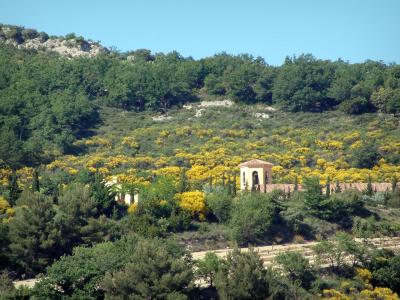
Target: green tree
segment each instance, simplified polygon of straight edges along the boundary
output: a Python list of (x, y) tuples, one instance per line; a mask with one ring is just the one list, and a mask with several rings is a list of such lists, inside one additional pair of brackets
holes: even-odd
[(398, 189), (398, 180), (395, 174), (392, 179), (392, 183), (391, 181), (392, 187), (392, 192), (396, 192)]
[(322, 188), (319, 182), (319, 178), (315, 177), (311, 177), (309, 178), (305, 178), (303, 181), (303, 185), (302, 187), (304, 191), (304, 202), (306, 210), (310, 213), (314, 215), (318, 216), (323, 209), (324, 204), (324, 200), (325, 198), (322, 192)]
[(293, 284), (297, 281), (299, 281), (302, 287), (308, 289), (311, 285), (315, 278), (315, 276), (307, 258), (304, 257), (302, 253), (294, 251), (292, 252), (284, 252), (280, 253), (275, 257), (275, 261)]
[(313, 247), (313, 250), (317, 257), (317, 261), (321, 264), (328, 264), (331, 270), (339, 272), (350, 263), (352, 267), (354, 267), (362, 262), (366, 261), (367, 250), (366, 247), (355, 241), (353, 239), (351, 236), (345, 233), (337, 233), (333, 239), (329, 240), (324, 240)]
[(378, 162), (381, 157), (381, 155), (377, 146), (375, 142), (373, 141), (367, 142), (369, 141), (364, 141), (362, 146), (354, 150), (353, 150), (352, 154), (350, 158), (350, 163), (351, 163), (353, 167), (360, 168), (371, 168), (375, 166)]
[(331, 108), (335, 103), (334, 99), (330, 98), (327, 92), (334, 75), (334, 66), (328, 61), (317, 60), (310, 54), (298, 56), (298, 58), (286, 58), (285, 62), (280, 69), (274, 83), (273, 90), (273, 94), (276, 101), (289, 111), (321, 111)]
[(117, 206), (117, 202), (115, 200), (115, 193), (111, 189), (111, 188), (106, 186), (104, 178), (100, 174), (96, 174), (93, 181), (90, 186), (90, 193), (97, 210), (98, 214), (103, 214), (109, 217), (112, 215), (114, 207)]
[(347, 100), (341, 103), (341, 110), (349, 114), (357, 115), (360, 114), (367, 112), (371, 112), (372, 110), (372, 105), (370, 101), (364, 97), (359, 96), (353, 98), (349, 100)]
[(40, 191), (40, 187), (39, 178), (38, 170), (35, 168), (33, 171), (32, 187), (32, 191), (34, 192), (38, 192)]
[(339, 181), (337, 180), (336, 179), (335, 188), (335, 193), (341, 193), (342, 192)]
[(269, 295), (269, 283), (267, 279), (267, 270), (263, 267), (263, 262), (257, 253), (253, 250), (244, 253), (237, 249), (236, 249), (228, 254), (225, 264), (223, 264), (217, 274), (215, 283), (220, 299), (266, 299)]
[(365, 191), (365, 194), (369, 196), (372, 196), (374, 192), (373, 189), (371, 176), (368, 176), (367, 185), (367, 187)]
[(224, 85), (223, 81), (221, 77), (218, 77), (213, 74), (210, 74), (206, 76), (204, 82), (204, 86), (207, 92), (212, 95), (223, 95), (226, 93), (226, 89)]
[[(12, 294), (15, 290), (15, 288), (11, 279), (8, 272), (4, 271), (3, 271), (1, 272), (0, 273), (0, 299), (8, 299), (7, 297), (3, 298), (3, 296)], [(11, 299), (11, 298), (12, 297), (8, 298)]]
[(20, 199), (19, 202), (26, 202), (15, 208), (15, 215), (9, 225), (10, 231), (10, 247), (13, 261), (20, 267), (22, 272), (28, 275), (33, 275), (44, 270), (54, 259), (60, 256), (63, 252), (60, 241), (61, 237), (60, 232), (55, 223), (56, 211), (50, 198), (37, 193), (33, 194), (28, 193), (25, 197), (28, 199)]
[(400, 256), (396, 256), (389, 259), (384, 267), (378, 269), (372, 272), (372, 282), (377, 285), (380, 286), (388, 287), (396, 293), (400, 293)]
[(137, 245), (128, 262), (122, 270), (111, 273), (107, 273), (101, 285), (105, 290), (106, 299), (134, 298), (135, 299), (171, 299), (174, 297), (183, 297), (189, 290), (193, 275), (191, 258), (180, 251), (176, 252), (158, 240), (140, 240)]
[(231, 229), (232, 238), (240, 244), (259, 243), (266, 240), (267, 235), (270, 231), (272, 226), (277, 219), (279, 211), (277, 206), (269, 194), (257, 193), (249, 193), (241, 196), (233, 206), (231, 218), (229, 225)]
[(232, 196), (231, 196), (226, 192), (228, 191), (223, 190), (221, 191), (217, 190), (213, 192), (206, 194), (206, 201), (207, 205), (218, 220), (220, 222), (225, 222), (229, 221), (231, 213), (233, 203), (232, 200)]
[(189, 187), (189, 182), (187, 177), (185, 168), (182, 168), (180, 175), (180, 177), (177, 190), (179, 192), (177, 193), (182, 193), (188, 191)]
[(15, 205), (15, 204), (18, 199), (21, 192), (20, 187), (19, 189), (17, 174), (15, 170), (13, 170), (9, 179), (9, 196), (8, 194), (9, 201), (12, 206)]
[(196, 262), (197, 269), (196, 270), (196, 275), (203, 280), (212, 287), (215, 280), (216, 275), (218, 272), (221, 266), (222, 261), (215, 253), (211, 252), (207, 252), (204, 258), (203, 259)]
[(55, 219), (62, 235), (62, 241), (65, 253), (70, 253), (73, 247), (83, 243), (82, 239), (81, 232), (88, 223), (89, 219), (94, 217), (97, 213), (95, 202), (90, 196), (90, 192), (89, 188), (80, 184), (72, 184), (63, 190), (58, 200), (57, 215)]
[(331, 193), (331, 184), (330, 177), (328, 176), (325, 188), (325, 192), (326, 198), (329, 198)]
[(9, 266), (10, 262), (10, 251), (9, 246), (10, 242), (9, 233), (9, 228), (8, 224), (4, 224), (3, 222), (0, 222), (0, 270), (4, 270), (5, 269)]
[[(110, 242), (98, 244), (92, 247), (75, 247), (71, 256), (64, 256), (50, 266), (46, 271), (45, 278), (35, 285), (33, 291), (33, 295), (38, 299), (58, 299), (64, 297), (70, 297), (76, 299), (100, 299), (104, 298), (104, 289), (101, 288), (101, 283), (106, 272), (116, 271), (124, 267), (129, 260), (129, 257), (134, 251), (137, 240), (135, 237), (129, 237), (113, 243)], [(58, 285), (59, 289), (53, 287)]]

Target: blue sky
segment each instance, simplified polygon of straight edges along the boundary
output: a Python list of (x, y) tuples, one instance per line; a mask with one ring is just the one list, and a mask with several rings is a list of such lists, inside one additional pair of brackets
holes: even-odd
[(55, 35), (64, 35), (71, 32), (102, 42), (106, 46), (113, 46), (122, 51), (144, 48), (157, 52), (169, 52), (175, 49), (183, 55), (198, 58), (209, 56), (224, 51), (232, 54), (247, 53), (265, 58), (268, 63), (279, 66), (287, 55), (310, 53), (321, 59), (334, 59), (340, 58), (353, 62), (360, 62), (368, 59), (400, 63), (400, 0), (223, 0), (116, 0), (110, 1), (96, 0), (67, 0), (63, 1), (49, 0), (0, 0), (0, 22), (34, 28)]

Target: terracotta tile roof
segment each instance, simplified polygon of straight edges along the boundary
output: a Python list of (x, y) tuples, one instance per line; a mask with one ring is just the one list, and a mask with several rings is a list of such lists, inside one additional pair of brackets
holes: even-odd
[[(294, 184), (267, 184), (266, 187), (266, 192), (270, 192), (274, 190), (281, 190), (286, 192), (287, 193), (290, 189), (290, 193), (294, 191)], [(367, 183), (339, 183), (341, 190), (354, 189), (360, 191), (365, 191), (367, 188)], [(373, 191), (378, 192), (382, 192), (391, 191), (392, 187), (392, 183), (372, 183), (372, 187)], [(332, 183), (330, 187), (332, 192), (333, 191), (334, 191), (336, 187), (335, 183)], [(298, 190), (300, 191), (302, 190), (302, 186), (298, 184)]]
[(273, 166), (273, 164), (269, 162), (264, 161), (259, 159), (252, 159), (252, 160), (239, 164), (239, 167), (254, 167), (252, 168), (268, 166)]

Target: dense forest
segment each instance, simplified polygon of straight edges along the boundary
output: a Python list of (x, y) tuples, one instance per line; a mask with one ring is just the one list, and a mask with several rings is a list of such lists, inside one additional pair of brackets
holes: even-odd
[(72, 153), (74, 140), (83, 135), (99, 121), (97, 110), (104, 105), (137, 111), (149, 110), (167, 113), (170, 107), (179, 106), (189, 101), (195, 101), (200, 91), (212, 95), (224, 95), (240, 103), (259, 103), (276, 104), (285, 111), (317, 112), (339, 109), (349, 114), (360, 114), (368, 112), (377, 112), (397, 114), (400, 110), (400, 66), (370, 61), (358, 64), (350, 64), (343, 61), (324, 61), (307, 54), (296, 57), (288, 57), (281, 67), (270, 66), (261, 58), (255, 58), (249, 55), (234, 56), (223, 53), (199, 60), (183, 57), (177, 52), (166, 54), (153, 54), (147, 50), (139, 50), (123, 54), (115, 52), (100, 55), (94, 58), (67, 59), (59, 56), (20, 50), (2, 45), (0, 50), (1, 80), (0, 84), (1, 118), (1, 141), (10, 141), (1, 145), (0, 157), (4, 163), (14, 169), (20, 166), (37, 164), (56, 153)]
[[(281, 66), (269, 66), (264, 58), (223, 53), (198, 60), (174, 52), (165, 54), (142, 49), (125, 53), (110, 50), (92, 57), (67, 57), (42, 49), (22, 49), (0, 42), (0, 299), (314, 299), (318, 297), (330, 299), (397, 299), (400, 292), (400, 257), (396, 251), (379, 249), (370, 242), (375, 237), (394, 237), (400, 234), (400, 193), (398, 184), (400, 156), (400, 65), (371, 61), (354, 64), (343, 61), (321, 60), (309, 54), (287, 58)], [(273, 162), (273, 182), (303, 185), (301, 191), (296, 188), (288, 193), (277, 191), (265, 194), (238, 191), (237, 167), (240, 162), (255, 157)], [(311, 250), (316, 254), (314, 262), (299, 252), (284, 252), (275, 257), (272, 265), (264, 269), (263, 258), (256, 250), (242, 251), (237, 247), (319, 241)], [(18, 44), (33, 38), (48, 40), (48, 35), (16, 27), (5, 36)], [(193, 259), (189, 251), (212, 250), (228, 247), (235, 249), (223, 259), (210, 252), (201, 260)], [(339, 182), (368, 182), (365, 191), (341, 190)], [(114, 200), (121, 193), (139, 194), (139, 201), (130, 205)], [(38, 281), (34, 288), (14, 288), (13, 281), (36, 277)], [(391, 182), (391, 188), (384, 192), (372, 190), (372, 182)], [(202, 106), (203, 102), (222, 102), (227, 99), (234, 102), (226, 106)], [(68, 34), (67, 39), (84, 43), (83, 38)], [(105, 183), (117, 177), (119, 188)]]

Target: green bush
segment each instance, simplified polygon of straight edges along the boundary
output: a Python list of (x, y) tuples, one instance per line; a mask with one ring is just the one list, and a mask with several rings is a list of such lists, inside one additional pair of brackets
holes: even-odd
[(373, 108), (372, 104), (366, 98), (362, 97), (357, 97), (352, 99), (344, 101), (340, 106), (340, 109), (346, 113), (355, 115), (365, 113), (367, 112), (371, 112)]
[(263, 262), (257, 253), (253, 250), (246, 252), (242, 252), (236, 249), (228, 254), (226, 262), (221, 265), (221, 267), (216, 276), (215, 285), (217, 289), (220, 300), (231, 299), (266, 299), (269, 295), (269, 283), (267, 279), (267, 270), (263, 267)]
[(189, 292), (193, 275), (191, 259), (187, 254), (183, 253), (158, 240), (148, 241), (144, 240), (140, 240), (131, 254), (129, 261), (120, 271), (108, 272), (103, 280), (101, 285), (105, 292), (106, 298), (111, 299), (173, 299), (177, 297), (181, 300)]
[(300, 252), (283, 252), (278, 254), (275, 258), (276, 262), (282, 270), (285, 275), (294, 283), (298, 280), (303, 288), (309, 289), (311, 285), (315, 278), (315, 275), (309, 263), (308, 259), (303, 256)]
[(39, 32), (38, 34), (37, 30), (33, 29), (23, 29), (22, 31), (22, 35), (25, 41), (31, 39), (33, 39), (39, 36)]
[(350, 163), (351, 163), (353, 167), (360, 168), (371, 168), (375, 166), (378, 162), (381, 157), (382, 157), (378, 149), (378, 147), (374, 141), (364, 141), (362, 146), (354, 150), (353, 150), (352, 154), (350, 158)]
[(248, 244), (256, 244), (268, 240), (268, 233), (271, 233), (272, 226), (278, 219), (278, 215), (279, 211), (277, 206), (269, 194), (255, 193), (247, 193), (237, 198), (232, 210), (232, 216), (229, 225), (231, 229), (232, 238), (241, 245)]
[[(80, 247), (75, 248), (71, 256), (64, 256), (49, 267), (45, 274), (45, 278), (35, 285), (33, 291), (33, 295), (38, 299), (55, 299), (63, 297), (70, 297), (76, 299), (98, 299), (104, 297), (104, 290), (100, 288), (100, 284), (106, 272), (111, 272), (114, 270), (118, 270), (124, 266), (129, 260), (130, 255), (135, 251), (136, 243), (136, 238), (133, 237), (113, 243), (102, 243), (90, 248)], [(53, 288), (58, 285), (58, 289)]]
[(375, 285), (389, 287), (393, 291), (400, 294), (400, 256), (396, 256), (387, 260), (384, 266), (372, 272), (372, 281)]
[(220, 222), (225, 222), (229, 221), (232, 207), (232, 196), (230, 195), (225, 191), (215, 191), (217, 192), (213, 192), (206, 194), (206, 201), (207, 205), (218, 220)]

